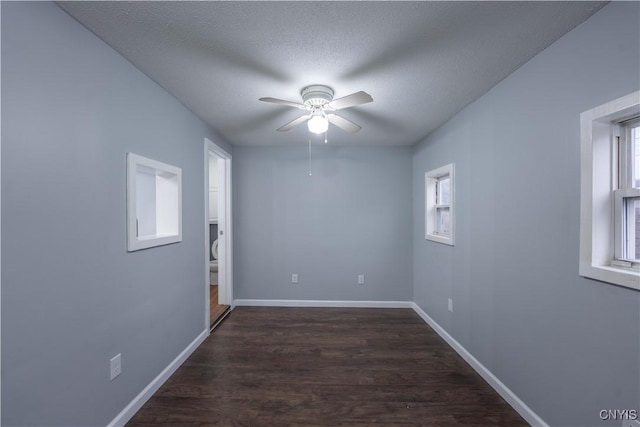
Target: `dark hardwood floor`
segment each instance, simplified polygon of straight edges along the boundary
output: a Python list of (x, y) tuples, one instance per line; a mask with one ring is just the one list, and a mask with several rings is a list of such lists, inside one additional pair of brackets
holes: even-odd
[(225, 313), (231, 306), (228, 305), (219, 304), (218, 293), (219, 286), (211, 284), (210, 287), (210, 325), (213, 326)]
[(408, 426), (528, 426), (526, 422), (428, 326), (411, 309), (277, 308), (238, 307), (227, 318), (140, 410), (126, 426)]

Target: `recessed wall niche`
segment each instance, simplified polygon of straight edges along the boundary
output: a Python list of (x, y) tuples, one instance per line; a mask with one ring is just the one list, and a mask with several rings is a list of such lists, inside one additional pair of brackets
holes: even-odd
[(182, 241), (182, 201), (181, 168), (170, 165), (128, 152), (127, 157), (127, 222), (128, 248), (129, 252)]

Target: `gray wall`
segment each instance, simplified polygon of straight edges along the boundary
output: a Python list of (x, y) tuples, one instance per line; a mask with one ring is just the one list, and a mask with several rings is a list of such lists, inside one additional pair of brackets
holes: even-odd
[[(413, 160), (414, 236), (414, 300), (548, 423), (557, 426), (620, 426), (620, 421), (608, 423), (598, 420), (599, 409), (637, 409), (640, 401), (640, 296), (639, 292), (582, 278), (578, 274), (579, 226), (579, 113), (639, 89), (639, 4), (635, 2), (612, 3), (530, 61), (415, 147)], [(424, 172), (451, 162), (456, 164), (457, 231), (455, 248), (424, 240)], [(454, 313), (447, 312), (448, 297), (454, 299)]]
[[(52, 3), (2, 2), (2, 425), (94, 426), (107, 424), (205, 328), (204, 153), (204, 137), (220, 141), (200, 120), (137, 69)], [(183, 168), (183, 242), (131, 253), (126, 252), (125, 165), (129, 151)], [(122, 375), (109, 382), (109, 358), (122, 352)]]
[[(308, 148), (303, 140), (296, 146), (259, 148), (235, 147), (233, 172), (234, 200), (234, 298), (349, 300), (399, 300), (408, 301), (412, 299), (411, 196), (411, 148), (345, 147), (317, 144), (313, 148), (312, 177), (308, 176)], [(299, 285), (291, 284), (291, 273), (299, 273)], [(365, 274), (365, 285), (356, 285), (359, 273)]]
[[(599, 409), (637, 408), (640, 397), (640, 296), (637, 292), (581, 278), (577, 275), (579, 210), (579, 112), (638, 89), (638, 3), (613, 3), (517, 71), (415, 148), (314, 147), (314, 176), (307, 177), (306, 146), (234, 149), (235, 297), (245, 298), (377, 300), (414, 300), (548, 422), (565, 426), (608, 425), (597, 418)], [(221, 143), (221, 139), (182, 105), (53, 4), (2, 2), (2, 425), (105, 425), (204, 329), (204, 136)], [(126, 253), (125, 216), (125, 154), (129, 151), (183, 167), (183, 243)], [(458, 212), (455, 248), (423, 240), (424, 172), (452, 161), (456, 163)], [(123, 355), (123, 374), (111, 383), (108, 377), (108, 359), (121, 351)], [(358, 273), (367, 274), (364, 287), (354, 284)], [(289, 283), (292, 271), (301, 274), (298, 286)], [(446, 298), (454, 298), (454, 314), (446, 310)]]

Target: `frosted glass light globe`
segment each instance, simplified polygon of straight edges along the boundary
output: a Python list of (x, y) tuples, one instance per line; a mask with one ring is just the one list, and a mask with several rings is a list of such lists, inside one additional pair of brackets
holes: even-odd
[(316, 134), (322, 134), (328, 130), (328, 120), (321, 115), (314, 115), (307, 123), (309, 131)]

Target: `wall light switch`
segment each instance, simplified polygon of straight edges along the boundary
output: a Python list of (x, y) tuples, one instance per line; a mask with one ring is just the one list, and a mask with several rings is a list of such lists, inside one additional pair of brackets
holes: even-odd
[(365, 282), (365, 278), (364, 274), (359, 274), (357, 278), (357, 283), (361, 285), (363, 285)]
[(293, 273), (291, 276), (291, 283), (296, 284), (298, 283), (298, 275), (297, 273)]
[(453, 312), (453, 301), (450, 297), (448, 300), (448, 310), (451, 312)]
[(119, 376), (121, 372), (121, 353), (117, 354), (117, 355), (110, 359), (110, 380), (112, 380)]

